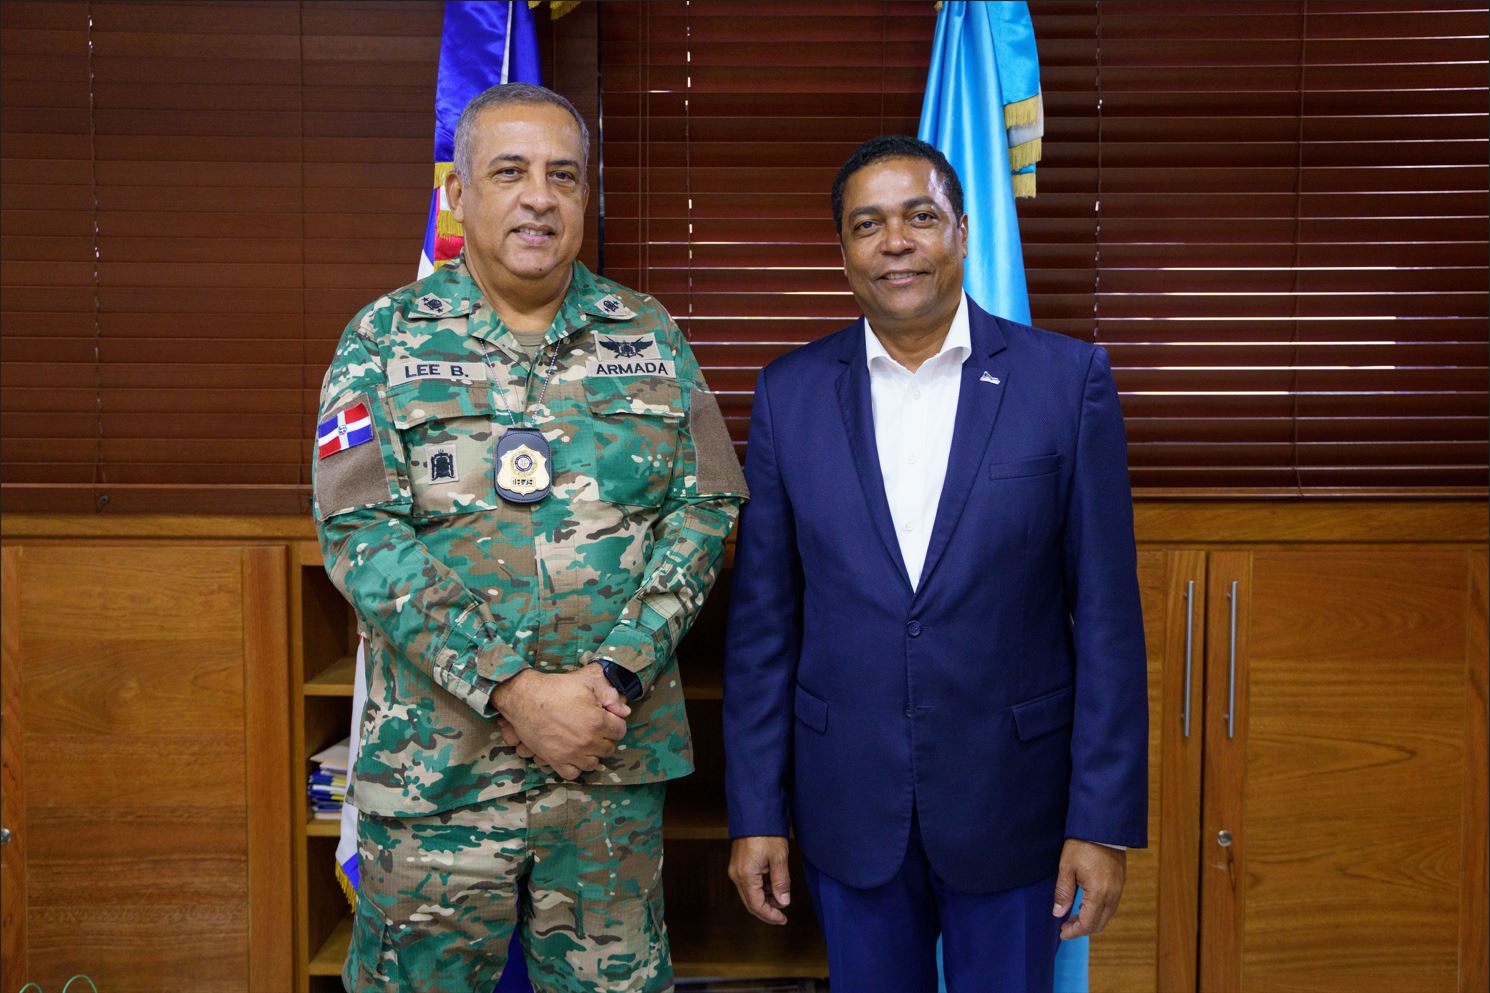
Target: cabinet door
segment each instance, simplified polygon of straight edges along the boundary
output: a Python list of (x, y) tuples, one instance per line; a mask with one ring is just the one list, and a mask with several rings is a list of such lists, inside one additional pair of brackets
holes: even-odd
[(1201, 840), (1201, 988), (1208, 991), (1455, 990), (1465, 841), (1467, 732), (1476, 669), (1485, 664), (1471, 637), (1471, 553), (1452, 546), (1296, 546), (1286, 549), (1210, 554), (1204, 820)]
[(82, 972), (107, 991), (281, 991), (290, 988), (289, 806), (286, 708), (285, 557), (281, 547), (79, 544), (8, 546), (0, 554), (4, 588), (0, 625), (5, 825), (13, 834), (6, 858), (5, 953), (0, 969), (6, 991), (32, 981), (51, 992)]
[(1090, 954), (1090, 988), (1095, 993), (1160, 989), (1174, 993), (1194, 991), (1197, 908), (1196, 853), (1200, 815), (1201, 720), (1205, 587), (1205, 552), (1155, 549), (1140, 552), (1138, 567), (1148, 658), (1149, 745), (1149, 848), (1129, 851), (1127, 881), (1119, 910), (1106, 931), (1092, 940)]

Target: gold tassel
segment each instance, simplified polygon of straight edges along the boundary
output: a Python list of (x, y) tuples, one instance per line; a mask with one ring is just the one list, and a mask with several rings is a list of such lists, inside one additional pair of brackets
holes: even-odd
[(1038, 110), (1040, 99), (1040, 94), (1004, 106), (1005, 126), (1009, 128), (1034, 124), (1038, 118)]
[[(580, 0), (549, 0), (549, 7), (551, 20), (557, 20), (569, 13), (579, 6)], [(530, 10), (540, 7), (544, 0), (528, 0)]]
[(1011, 170), (1016, 171), (1024, 168), (1039, 161), (1042, 154), (1042, 139), (1038, 138), (1012, 147), (1009, 153)]
[(1012, 177), (1013, 194), (1015, 198), (1034, 198), (1036, 194), (1036, 173), (1016, 173)]
[(355, 912), (357, 895), (340, 863), (335, 863), (335, 875), (348, 902)]
[[(437, 236), (446, 237), (463, 237), (463, 227), (453, 216), (449, 210), (441, 209), (437, 212), (436, 225)], [(434, 166), (434, 188), (438, 189), (443, 186), (448, 174), (454, 170), (454, 162), (436, 162)]]

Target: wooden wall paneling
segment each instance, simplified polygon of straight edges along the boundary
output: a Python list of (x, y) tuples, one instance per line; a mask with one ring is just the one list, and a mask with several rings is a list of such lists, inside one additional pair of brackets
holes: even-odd
[(1160, 544), (1243, 542), (1352, 542), (1385, 544), (1435, 542), (1485, 542), (1490, 536), (1490, 524), (1484, 500), (1438, 501), (1339, 500), (1293, 501), (1218, 499), (1199, 501), (1136, 499), (1134, 503), (1136, 536), (1140, 542)]
[(1163, 722), (1151, 731), (1161, 749), (1158, 837), (1150, 840), (1160, 848), (1157, 951), (1156, 955), (1156, 989), (1178, 993), (1191, 993), (1196, 989), (1202, 763), (1205, 716), (1207, 608), (1207, 554), (1201, 550), (1186, 549), (1166, 552), (1165, 660), (1162, 714), (1150, 718)]
[(291, 734), (287, 703), (290, 689), (288, 662), (287, 591), (288, 556), (284, 546), (256, 546), (243, 549), (243, 613), (245, 724), (249, 928), (248, 989), (253, 993), (276, 993), (291, 988), (294, 961), (293, 948), (292, 878), (285, 871), (291, 859), (293, 777), (287, 786), (284, 771), (290, 764)]
[(19, 990), (28, 976), (26, 851), (28, 840), (25, 801), (23, 759), (22, 665), (20, 653), (19, 562), (23, 550), (15, 546), (0, 547), (0, 825), (11, 831), (8, 842), (0, 847), (0, 989)]
[(1490, 680), (1490, 641), (1487, 637), (1487, 551), (1479, 547), (1468, 552), (1468, 587), (1465, 650), (1466, 677), (1465, 760), (1463, 795), (1460, 888), (1458, 987), (1460, 993), (1490, 989), (1490, 921), (1490, 855), (1487, 851), (1487, 808), (1490, 804), (1490, 742), (1487, 738), (1487, 686)]
[[(1244, 830), (1242, 822), (1246, 767), (1245, 762), (1247, 646), (1251, 554), (1245, 551), (1212, 551), (1209, 556), (1207, 579), (1204, 713), (1202, 743), (1204, 754), (1204, 791), (1198, 852), (1200, 867), (1200, 902), (1198, 988), (1206, 993), (1241, 993), (1239, 954), (1241, 947)], [(1230, 731), (1227, 718), (1233, 694), (1237, 708)], [(1230, 845), (1220, 844), (1221, 831), (1229, 832)]]
[[(1451, 546), (1343, 546), (1259, 548), (1251, 554), (1250, 584), (1244, 583), (1246, 616), (1240, 618), (1237, 738), (1225, 743), (1218, 732), (1206, 745), (1242, 755), (1246, 771), (1242, 791), (1225, 799), (1235, 811), (1237, 889), (1232, 904), (1238, 940), (1229, 977), (1246, 990), (1383, 991), (1455, 988), (1460, 906), (1464, 765), (1466, 559), (1464, 549)], [(1202, 955), (1210, 953), (1211, 936), (1202, 924)], [(1202, 851), (1213, 852), (1210, 839), (1202, 836)], [(1227, 787), (1225, 776), (1206, 786)]]
[(143, 546), (81, 543), (29, 546), (20, 560), (18, 610), (26, 721), (23, 748), (26, 785), (30, 909), (28, 920), (29, 978), (52, 990), (80, 971), (111, 993), (242, 991), (248, 983), (249, 906), (245, 753), (243, 569), (240, 549), (230, 546)]

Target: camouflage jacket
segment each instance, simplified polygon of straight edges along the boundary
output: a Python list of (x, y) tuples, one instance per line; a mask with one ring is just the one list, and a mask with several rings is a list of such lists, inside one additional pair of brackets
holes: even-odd
[[(537, 360), (530, 360), (484, 298), (459, 258), (434, 273), (372, 303), (349, 322), (323, 382), (313, 474), (316, 522), (327, 571), (356, 611), (367, 646), (368, 694), (351, 792), (360, 810), (379, 815), (420, 815), (458, 807), (553, 781), (549, 775), (502, 743), (489, 697), (496, 684), (527, 667), (548, 672), (570, 671), (603, 654), (638, 675), (645, 690), (616, 753), (585, 780), (597, 784), (641, 783), (678, 777), (692, 770), (691, 743), (674, 651), (714, 583), (746, 486), (717, 405), (680, 330), (656, 300), (594, 275), (579, 263)], [(536, 505), (509, 504), (495, 492), (494, 446), (517, 421), (540, 429), (552, 448), (552, 493)], [(537, 402), (555, 348), (554, 370), (544, 401)]]

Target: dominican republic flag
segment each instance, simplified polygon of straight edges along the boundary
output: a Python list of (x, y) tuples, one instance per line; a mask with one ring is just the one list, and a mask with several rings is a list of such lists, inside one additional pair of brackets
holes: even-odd
[[(536, 30), (529, 3), (519, 0), (500, 2), (446, 2), (437, 79), (433, 186), (418, 274), (420, 279), (460, 252), (465, 241), (460, 223), (454, 220), (444, 194), (444, 179), (453, 167), (454, 135), (460, 114), (470, 100), (492, 85), (511, 82), (541, 84)], [(554, 17), (561, 11), (551, 4)]]
[(323, 459), (330, 455), (370, 441), (373, 437), (371, 419), (367, 406), (360, 402), (319, 423), (317, 433), (318, 457)]

